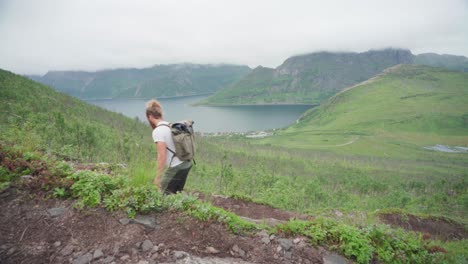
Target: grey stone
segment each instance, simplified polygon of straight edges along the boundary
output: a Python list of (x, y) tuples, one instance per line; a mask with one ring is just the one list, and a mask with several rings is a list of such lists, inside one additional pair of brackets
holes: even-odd
[(157, 227), (157, 224), (154, 217), (150, 216), (141, 215), (137, 216), (133, 219), (130, 221), (133, 223), (141, 224), (142, 225), (149, 228), (153, 228), (153, 229)]
[(150, 240), (146, 240), (142, 243), (141, 247), (144, 252), (152, 250), (154, 245), (153, 244)]
[(92, 258), (93, 257), (91, 253), (87, 253), (79, 257), (73, 261), (73, 264), (87, 264), (91, 262)]
[(348, 262), (349, 261), (345, 258), (339, 255), (334, 253), (332, 253), (325, 255), (323, 258), (323, 263), (326, 264), (347, 264)]
[(93, 257), (94, 261), (96, 259), (98, 259), (104, 256), (104, 254), (101, 249), (98, 249), (94, 251)]
[(60, 241), (56, 241), (54, 244), (54, 247), (58, 247), (61, 246), (61, 242)]
[(149, 264), (149, 262), (145, 260), (141, 260), (136, 264)]
[(71, 245), (68, 245), (64, 247), (60, 252), (61, 255), (63, 256), (67, 256), (73, 253), (74, 249), (75, 248)]
[(13, 255), (11, 254), (15, 253), (16, 249), (13, 247), (9, 249), (7, 253), (7, 255)]
[(291, 249), (293, 245), (292, 241), (288, 239), (282, 239), (284, 238), (280, 239), (279, 238), (279, 242), (282, 248), (287, 251)]
[(241, 257), (245, 257), (246, 253), (243, 249), (241, 249), (237, 244), (233, 246), (232, 251), (233, 251), (239, 255)]
[(292, 252), (288, 251), (286, 253), (285, 251), (284, 257), (287, 259), (291, 259), (292, 257)]
[(126, 218), (123, 218), (119, 219), (119, 221), (122, 225), (126, 225), (130, 223), (130, 219)]
[(294, 244), (298, 244), (301, 240), (300, 238), (295, 238), (293, 241)]
[(140, 248), (142, 244), (142, 242), (136, 242), (135, 245), (136, 248)]
[(268, 237), (264, 237), (260, 240), (265, 244), (266, 244), (266, 245), (270, 243), (270, 239)]
[(47, 211), (52, 217), (56, 217), (60, 216), (66, 212), (66, 208), (62, 207), (58, 207), (56, 208), (52, 208), (47, 210)]
[(101, 262), (105, 264), (106, 264), (110, 263), (114, 261), (114, 257), (113, 256), (109, 256), (105, 258), (101, 261)]
[(189, 254), (183, 251), (175, 251), (174, 250), (173, 255), (176, 260), (187, 258), (189, 255)]
[(273, 234), (271, 235), (270, 235), (269, 239), (272, 240), (274, 240), (276, 236)]

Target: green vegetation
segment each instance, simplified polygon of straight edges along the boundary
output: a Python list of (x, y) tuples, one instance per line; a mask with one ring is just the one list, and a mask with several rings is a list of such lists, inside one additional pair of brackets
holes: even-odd
[(176, 64), (174, 65), (156, 65), (150, 68), (138, 69), (124, 69), (106, 70), (95, 72), (67, 71), (52, 71), (41, 77), (37, 76), (30, 76), (31, 79), (53, 87), (60, 91), (79, 98), (88, 99), (127, 98), (144, 98), (167, 97), (195, 95), (213, 93), (222, 88), (238, 80), (251, 71), (248, 66), (228, 65), (208, 65), (186, 64)]
[[(276, 207), (311, 214), (318, 217), (316, 221), (306, 222), (294, 221), (270, 231), (305, 235), (313, 243), (330, 247), (362, 263), (368, 262), (372, 256), (385, 263), (437, 261), (460, 262), (466, 261), (465, 251), (466, 240), (447, 242), (423, 241), (416, 235), (382, 226), (377, 216), (379, 210), (394, 208), (417, 215), (422, 214), (441, 216), (466, 224), (468, 208), (467, 168), (468, 158), (466, 153), (442, 153), (424, 149), (425, 146), (439, 144), (467, 146), (467, 74), (420, 66), (399, 66), (372, 80), (335, 96), (326, 103), (304, 115), (298, 125), (277, 132), (273, 137), (257, 140), (237, 136), (215, 137), (198, 137), (197, 163), (188, 179), (187, 188), (208, 193), (216, 193), (246, 198)], [(111, 210), (122, 210), (131, 216), (139, 212), (170, 210), (180, 210), (200, 220), (213, 220), (222, 222), (234, 232), (254, 231), (257, 227), (233, 214), (200, 201), (192, 196), (182, 194), (165, 198), (151, 184), (155, 171), (155, 149), (150, 137), (150, 128), (144, 124), (81, 102), (26, 79), (0, 70), (0, 188), (5, 188), (19, 176), (32, 175), (34, 180), (26, 186), (42, 192), (47, 196), (77, 198), (77, 206), (103, 206)], [(99, 166), (97, 172), (83, 171), (75, 173), (72, 167), (85, 162), (111, 162)], [(440, 246), (448, 251), (447, 255), (431, 254), (433, 246)]]
[(0, 131), (2, 138), (16, 144), (25, 146), (28, 151), (41, 150), (69, 159), (78, 159), (83, 161), (98, 162), (102, 161), (111, 162), (128, 162), (131, 157), (137, 157), (141, 155), (155, 155), (153, 149), (148, 147), (147, 143), (150, 139), (150, 128), (137, 120), (132, 120), (122, 115), (101, 109), (55, 91), (48, 87), (5, 71), (0, 70)]

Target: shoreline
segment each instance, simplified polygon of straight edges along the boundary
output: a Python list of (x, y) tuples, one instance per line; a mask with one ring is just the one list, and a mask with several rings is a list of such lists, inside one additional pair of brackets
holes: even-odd
[(311, 108), (319, 106), (319, 104), (315, 104), (297, 103), (298, 104), (292, 103), (273, 103), (265, 104), (267, 103), (255, 104), (221, 104), (203, 103), (195, 103), (190, 105), (195, 106), (199, 106), (218, 107), (233, 107), (252, 106), (310, 106)]

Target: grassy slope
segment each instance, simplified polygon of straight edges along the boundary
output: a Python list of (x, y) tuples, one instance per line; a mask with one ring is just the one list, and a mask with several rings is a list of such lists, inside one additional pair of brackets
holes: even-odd
[(51, 88), (32, 81), (6, 71), (0, 70), (0, 130), (2, 135), (1, 139), (13, 141), (32, 150), (40, 149), (73, 158), (92, 161), (104, 161), (127, 162), (134, 153), (140, 152), (144, 155), (152, 150), (145, 147), (145, 142), (151, 142), (150, 135), (150, 129), (142, 123), (123, 116), (86, 103), (55, 91)]
[(296, 142), (301, 141), (296, 147), (331, 147), (343, 144), (359, 137), (355, 144), (366, 138), (383, 136), (390, 139), (401, 140), (416, 146), (441, 143), (466, 145), (468, 132), (468, 74), (423, 66), (400, 65), (389, 69), (382, 74), (372, 79), (336, 95), (320, 107), (312, 109), (302, 117), (298, 124), (282, 131), (281, 136), (274, 140), (282, 142), (294, 138)]

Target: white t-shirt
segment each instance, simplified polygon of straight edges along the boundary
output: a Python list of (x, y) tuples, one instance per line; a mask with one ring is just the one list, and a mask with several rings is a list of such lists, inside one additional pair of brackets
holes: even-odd
[[(154, 142), (165, 142), (167, 147), (171, 150), (175, 152), (176, 149), (172, 138), (172, 134), (170, 128), (167, 126), (161, 124), (165, 124), (169, 125), (169, 122), (163, 121), (162, 121), (157, 124), (157, 127), (153, 130), (152, 135)], [(174, 167), (182, 163), (182, 161), (178, 158), (170, 151), (166, 149), (166, 165), (169, 167)]]

